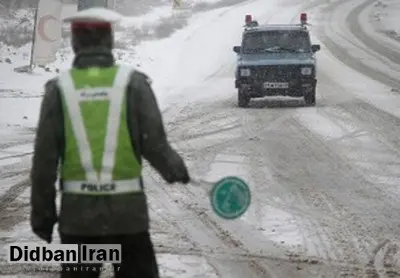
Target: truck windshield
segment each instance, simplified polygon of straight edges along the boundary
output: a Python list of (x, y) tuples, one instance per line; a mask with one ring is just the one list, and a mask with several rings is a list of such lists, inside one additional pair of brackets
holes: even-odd
[(244, 35), (242, 45), (243, 49), (243, 53), (247, 54), (254, 53), (277, 52), (310, 52), (311, 48), (309, 36), (308, 32), (300, 30), (280, 30), (278, 31), (264, 31), (250, 32)]

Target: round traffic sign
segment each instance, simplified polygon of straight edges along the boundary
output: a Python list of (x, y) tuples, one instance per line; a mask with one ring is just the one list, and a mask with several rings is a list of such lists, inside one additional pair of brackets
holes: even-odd
[(250, 205), (251, 201), (251, 192), (249, 187), (246, 182), (239, 178), (232, 176), (222, 178), (222, 179), (215, 183), (210, 193), (211, 206), (216, 214), (222, 218), (227, 219), (234, 219), (238, 218), (245, 213)]

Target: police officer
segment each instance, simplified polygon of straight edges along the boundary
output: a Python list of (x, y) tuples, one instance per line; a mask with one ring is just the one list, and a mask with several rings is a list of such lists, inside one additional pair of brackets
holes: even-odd
[[(65, 244), (122, 244), (122, 264), (114, 266), (115, 277), (129, 277), (154, 278), (158, 277), (158, 269), (149, 230), (149, 217), (146, 196), (143, 190), (142, 171), (142, 158), (146, 158), (168, 183), (180, 182), (185, 184), (190, 181), (187, 169), (181, 157), (169, 145), (164, 128), (161, 114), (147, 76), (143, 73), (125, 66), (116, 65), (112, 54), (113, 42), (112, 24), (122, 18), (118, 13), (102, 8), (94, 8), (81, 11), (65, 21), (71, 22), (72, 38), (72, 47), (75, 54), (72, 69), (47, 82), (41, 108), (34, 148), (33, 164), (31, 171), (31, 226), (34, 233), (49, 244), (52, 240), (53, 227), (58, 222), (61, 242)], [(100, 277), (99, 265), (72, 269), (73, 265), (64, 265), (60, 277)], [(55, 185), (58, 166), (60, 168), (61, 209), (58, 217), (55, 202), (56, 191)]]

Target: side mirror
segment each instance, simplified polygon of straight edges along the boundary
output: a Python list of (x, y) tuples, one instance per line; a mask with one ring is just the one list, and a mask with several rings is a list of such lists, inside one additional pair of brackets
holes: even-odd
[(314, 53), (320, 51), (321, 48), (319, 44), (315, 44), (311, 46), (312, 53), (313, 51)]
[(239, 46), (234, 46), (233, 49), (234, 52), (238, 54), (240, 53), (241, 49), (241, 47)]

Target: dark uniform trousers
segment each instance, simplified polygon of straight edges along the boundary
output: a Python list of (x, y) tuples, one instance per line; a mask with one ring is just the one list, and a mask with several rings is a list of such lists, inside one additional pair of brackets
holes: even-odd
[[(122, 250), (122, 264), (113, 265), (115, 278), (159, 278), (159, 273), (154, 249), (149, 232), (142, 232), (142, 233), (131, 235), (105, 236), (83, 236), (60, 234), (61, 242), (63, 244), (121, 244)], [(100, 277), (102, 265), (72, 264), (63, 264), (62, 267), (61, 278), (95, 278)]]

